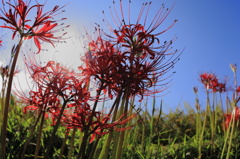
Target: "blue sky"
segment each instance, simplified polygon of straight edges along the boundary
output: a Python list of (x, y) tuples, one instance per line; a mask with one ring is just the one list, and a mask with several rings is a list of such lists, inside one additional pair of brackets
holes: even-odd
[[(161, 98), (164, 102), (163, 109), (167, 110), (174, 109), (180, 105), (183, 106), (184, 102), (187, 102), (194, 107), (195, 96), (193, 92), (193, 87), (198, 85), (199, 91), (200, 103), (204, 103), (205, 99), (203, 86), (199, 81), (199, 74), (205, 72), (215, 73), (221, 80), (228, 76), (232, 79), (233, 75), (228, 64), (236, 64), (240, 65), (240, 17), (240, 1), (236, 0), (174, 0), (152, 0), (152, 4), (149, 16), (149, 21), (152, 18), (162, 4), (165, 3), (166, 7), (170, 7), (175, 3), (174, 8), (164, 23), (160, 30), (171, 24), (173, 20), (178, 19), (177, 24), (161, 37), (162, 41), (169, 40), (175, 35), (179, 38), (173, 45), (174, 49), (184, 50), (180, 60), (175, 66), (172, 71), (176, 71), (170, 88), (163, 94), (167, 94), (158, 98), (157, 102), (160, 103)], [(42, 52), (38, 55), (40, 60), (56, 59), (69, 65), (75, 66), (79, 64), (80, 53), (83, 53), (82, 47), (84, 40), (81, 38), (84, 33), (84, 26), (88, 31), (93, 31), (94, 22), (102, 24), (102, 9), (107, 16), (109, 13), (109, 8), (112, 4), (111, 0), (55, 0), (50, 0), (47, 2), (46, 11), (54, 5), (63, 5), (70, 2), (65, 8), (66, 12), (58, 16), (69, 18), (64, 22), (72, 26), (68, 29), (69, 35), (73, 37), (65, 41), (68, 43), (58, 44), (54, 50), (50, 45), (46, 45), (49, 51)], [(131, 17), (135, 18), (138, 14), (142, 3), (147, 1), (139, 0), (132, 0), (131, 13)], [(4, 61), (7, 57), (7, 49), (1, 51), (0, 56)], [(234, 83), (230, 80), (228, 84), (231, 85)], [(7, 44), (11, 44), (11, 38)], [(32, 46), (31, 44), (25, 45), (29, 47)], [(112, 19), (108, 18), (110, 22)], [(127, 0), (122, 1), (127, 2)]]

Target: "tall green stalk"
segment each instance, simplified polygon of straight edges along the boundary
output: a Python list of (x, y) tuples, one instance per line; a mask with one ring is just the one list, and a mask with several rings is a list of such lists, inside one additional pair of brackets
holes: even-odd
[[(120, 159), (122, 156), (123, 143), (124, 141), (125, 131), (121, 131), (120, 134), (119, 140), (118, 141), (117, 152), (115, 157), (116, 159)], [(124, 103), (125, 103), (123, 108), (123, 112), (124, 116), (123, 115), (123, 120), (127, 118), (128, 107), (129, 103), (129, 93), (128, 91), (125, 95), (124, 93), (125, 98), (124, 99)], [(126, 123), (125, 123), (121, 125), (123, 126), (121, 127), (125, 127)]]
[(208, 89), (206, 90), (207, 98), (206, 108), (205, 112), (204, 119), (202, 127), (201, 134), (199, 140), (199, 145), (198, 149), (199, 155), (198, 153), (199, 157), (200, 158), (201, 158), (202, 152), (202, 147), (204, 139), (204, 135), (205, 131), (207, 118), (210, 107), (209, 98), (209, 91)]
[(68, 158), (72, 158), (73, 151), (74, 147), (74, 142), (75, 136), (77, 129), (78, 128), (74, 128), (72, 134), (71, 135), (70, 146), (68, 154)]
[[(103, 147), (99, 156), (99, 158), (103, 159), (107, 159), (108, 158), (108, 154), (110, 146), (110, 145), (113, 135), (114, 132), (113, 129), (110, 129), (108, 134), (107, 137), (107, 138), (104, 143)], [(117, 97), (115, 101), (112, 106), (111, 111), (110, 109), (109, 115), (111, 115), (112, 114), (112, 110), (113, 112), (112, 121), (115, 121), (116, 120), (119, 107), (120, 101), (122, 94), (121, 92), (120, 92)]]
[(64, 149), (65, 151), (66, 142), (68, 138), (68, 133), (70, 132), (66, 132), (69, 130), (66, 130), (65, 136), (62, 144), (61, 149), (59, 156), (59, 159), (62, 159), (63, 157)]
[(42, 131), (44, 122), (45, 118), (44, 120), (45, 116), (45, 111), (44, 113), (43, 111), (42, 116), (39, 128), (37, 140), (35, 151), (34, 155), (34, 159), (38, 159), (38, 154), (40, 149), (41, 143)]
[(7, 127), (8, 115), (10, 103), (11, 94), (13, 78), (17, 61), (19, 53), (20, 53), (21, 47), (23, 43), (23, 37), (21, 37), (19, 42), (12, 56), (14, 56), (13, 61), (11, 67), (10, 74), (9, 76), (7, 89), (6, 96), (5, 105), (4, 109), (2, 125), (1, 134), (1, 155), (2, 159), (5, 159), (6, 155), (6, 141)]
[(39, 121), (41, 117), (42, 113), (39, 113), (39, 114), (35, 122), (30, 131), (30, 134), (24, 145), (23, 149), (21, 153), (21, 159), (24, 159), (26, 150), (27, 150), (27, 147), (31, 140), (34, 134), (34, 132)]
[[(83, 133), (84, 133), (84, 136), (83, 136), (81, 145), (79, 151), (79, 155), (78, 153), (77, 159), (84, 159), (86, 149), (88, 141), (89, 135), (90, 135), (89, 132), (90, 127), (93, 120), (93, 116), (91, 116), (88, 122), (88, 126), (87, 124), (86, 127)], [(93, 104), (92, 114), (94, 114), (96, 110), (98, 103), (101, 92), (103, 88), (103, 83), (101, 83), (101, 84), (98, 91), (97, 92), (97, 93), (94, 105)]]
[(71, 98), (70, 98), (66, 100), (64, 100), (64, 102), (62, 106), (61, 110), (58, 116), (56, 124), (54, 126), (53, 131), (49, 140), (45, 155), (44, 154), (44, 159), (47, 159), (52, 147), (53, 142), (57, 131), (60, 124), (61, 119), (64, 111), (67, 104)]

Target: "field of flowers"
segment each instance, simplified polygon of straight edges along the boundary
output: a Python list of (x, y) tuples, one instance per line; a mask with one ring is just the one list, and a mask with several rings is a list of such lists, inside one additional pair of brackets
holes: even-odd
[[(240, 111), (237, 105), (240, 99), (240, 87), (236, 79), (237, 65), (230, 65), (234, 75), (234, 86), (228, 87), (226, 82), (221, 82), (215, 74), (209, 73), (202, 73), (199, 78), (206, 92), (206, 99), (198, 99), (198, 88), (194, 86), (193, 91), (196, 95), (196, 102), (194, 106), (186, 106), (186, 111), (179, 111), (164, 113), (162, 104), (156, 106), (157, 93), (164, 92), (169, 83), (169, 77), (173, 76), (170, 71), (179, 59), (183, 51), (173, 50), (174, 38), (168, 42), (158, 36), (172, 28), (177, 21), (176, 19), (168, 28), (160, 32), (156, 30), (167, 17), (171, 10), (161, 6), (153, 19), (147, 16), (151, 2), (144, 3), (140, 9), (138, 19), (133, 22), (124, 16), (122, 1), (117, 5), (113, 3), (114, 8), (120, 11), (120, 15), (111, 12), (115, 27), (111, 26), (108, 19), (103, 19), (109, 30), (105, 30), (96, 24), (94, 37), (86, 33), (88, 40), (84, 56), (79, 60), (82, 64), (75, 70), (62, 64), (52, 60), (42, 63), (35, 58), (33, 54), (42, 54), (43, 43), (54, 44), (66, 40), (64, 29), (72, 27), (63, 23), (66, 18), (61, 17), (65, 6), (52, 6), (52, 10), (45, 12), (44, 6), (48, 4), (24, 0), (1, 0), (0, 27), (12, 31), (12, 38), (16, 43), (11, 49), (9, 62), (0, 66), (0, 70), (2, 81), (1, 85), (0, 120), (0, 153), (1, 159), (31, 158), (58, 159), (140, 159), (189, 159), (200, 158), (221, 159), (240, 158), (240, 149), (239, 125)], [(18, 60), (23, 60), (34, 86), (27, 92), (20, 89), (13, 89), (13, 78), (19, 71), (16, 66)], [(18, 57), (24, 47), (23, 42), (33, 40), (37, 51), (22, 59)], [(4, 45), (6, 39), (0, 39), (0, 46)], [(201, 100), (206, 100), (205, 105), (200, 105)]]

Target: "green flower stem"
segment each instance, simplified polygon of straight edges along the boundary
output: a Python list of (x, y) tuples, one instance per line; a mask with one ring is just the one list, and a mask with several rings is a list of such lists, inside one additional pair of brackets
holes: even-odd
[[(84, 135), (82, 141), (79, 151), (79, 153), (77, 157), (77, 159), (84, 159), (86, 149), (89, 136), (90, 135), (89, 132), (90, 127), (93, 120), (93, 116), (91, 117), (90, 118), (88, 122), (88, 126), (87, 124), (86, 127), (84, 131)], [(103, 88), (103, 84), (105, 83), (101, 83), (101, 84), (98, 91), (97, 92), (96, 99), (92, 110), (92, 114), (94, 114), (96, 110), (100, 95)]]
[(58, 128), (60, 124), (61, 118), (65, 109), (66, 106), (69, 101), (69, 99), (67, 100), (65, 100), (62, 106), (62, 108), (59, 115), (58, 114), (58, 118), (56, 124), (54, 126), (52, 134), (50, 139), (49, 140), (49, 141), (46, 152), (44, 156), (44, 159), (48, 159), (47, 158), (50, 152), (52, 147), (53, 139), (54, 139)]
[[(113, 136), (113, 129), (110, 129), (106, 140), (104, 143), (104, 145), (99, 156), (99, 158), (103, 159), (107, 159), (108, 158), (108, 154), (110, 146), (110, 143)], [(109, 115), (111, 115), (113, 110), (114, 110), (112, 118), (112, 121), (115, 121), (116, 119), (119, 106), (121, 97), (122, 96), (122, 92), (121, 91), (118, 95), (118, 96), (113, 104), (109, 113)]]
[(21, 159), (24, 159), (26, 150), (28, 145), (30, 142), (34, 134), (34, 132), (39, 121), (41, 117), (42, 113), (39, 113), (38, 117), (33, 126), (31, 130), (30, 129), (30, 134), (26, 142), (25, 142), (23, 150), (21, 154)]
[(235, 111), (233, 116), (232, 117), (231, 122), (232, 120), (231, 124), (230, 128), (231, 126), (231, 131), (229, 139), (228, 147), (226, 159), (229, 159), (231, 157), (229, 156), (231, 152), (230, 153), (232, 145), (233, 135), (235, 127), (235, 118), (237, 111), (236, 113), (236, 109), (234, 106), (234, 111)]
[(73, 151), (74, 145), (75, 133), (76, 135), (77, 128), (74, 128), (72, 133), (70, 142), (70, 146), (68, 154), (68, 157), (69, 159), (72, 158)]
[(99, 142), (100, 138), (98, 136), (96, 140), (94, 143), (89, 156), (88, 159), (93, 159), (94, 157), (95, 152), (97, 148), (97, 146)]
[[(118, 143), (117, 152), (115, 157), (117, 158), (115, 159), (120, 159), (122, 156), (122, 151), (124, 139), (125, 131), (121, 131), (120, 134), (119, 142)], [(127, 118), (128, 107), (129, 103), (129, 99), (130, 93), (127, 91), (126, 90), (127, 94), (123, 95), (125, 96), (124, 102), (125, 100), (125, 104), (123, 112), (124, 114), (123, 120)], [(121, 126), (124, 127), (125, 127), (126, 123), (125, 123)]]
[[(62, 144), (60, 153), (59, 158), (60, 159), (64, 158), (63, 157), (63, 154), (65, 149), (66, 143), (68, 136), (68, 132), (66, 132), (65, 135), (65, 137)], [(67, 130), (66, 129), (66, 131), (67, 131)]]
[(10, 74), (9, 76), (7, 89), (6, 96), (4, 111), (2, 124), (1, 135), (1, 159), (5, 159), (6, 157), (6, 148), (7, 128), (8, 114), (10, 102), (12, 86), (13, 78), (17, 61), (20, 50), (23, 43), (23, 37), (21, 37), (19, 42), (16, 48), (13, 61), (11, 67)]
[(203, 123), (202, 127), (201, 134), (199, 141), (199, 149), (198, 147), (199, 155), (200, 159), (201, 157), (202, 145), (203, 145), (202, 141), (204, 141), (203, 137), (204, 139), (205, 126), (206, 128), (207, 115), (209, 111), (210, 107), (209, 109), (210, 105), (209, 107), (209, 91), (208, 90), (206, 91), (207, 97), (206, 109)]
[(38, 159), (38, 155), (40, 148), (41, 141), (42, 131), (44, 122), (45, 118), (44, 120), (45, 116), (45, 112), (43, 112), (40, 124), (39, 128), (37, 141), (35, 150), (34, 159)]

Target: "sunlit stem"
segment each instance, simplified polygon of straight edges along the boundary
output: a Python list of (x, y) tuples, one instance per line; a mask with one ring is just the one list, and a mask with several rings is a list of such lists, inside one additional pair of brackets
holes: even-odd
[[(2, 85), (1, 89), (2, 87), (1, 94), (1, 98), (0, 113), (0, 129), (2, 126), (2, 122), (3, 118), (4, 114), (3, 116), (4, 111), (5, 99), (4, 101), (5, 97), (5, 91), (6, 91), (5, 87), (6, 89), (7, 79), (4, 79), (4, 77), (2, 77)], [(0, 135), (1, 137), (1, 133), (0, 131)]]
[[(118, 145), (120, 138), (120, 132), (119, 131), (115, 131), (115, 133), (113, 143), (116, 143), (114, 144), (113, 145), (113, 150), (112, 154), (113, 158), (115, 157), (117, 153)], [(117, 111), (117, 115), (118, 117), (123, 114), (123, 110), (125, 102), (125, 100), (124, 95), (121, 99), (120, 109), (118, 110)]]
[(201, 114), (199, 102), (198, 94), (199, 93), (195, 92), (196, 96), (195, 102), (196, 102), (195, 106), (196, 105), (197, 114), (196, 112), (196, 135), (197, 141), (201, 141), (199, 140), (200, 136), (200, 133), (202, 125), (201, 124), (201, 116), (200, 118)]
[[(229, 126), (227, 129), (226, 135), (223, 137), (225, 138), (223, 147), (221, 155), (221, 159), (225, 158), (224, 157), (225, 150), (228, 144), (227, 154), (226, 158), (228, 159), (229, 157), (232, 143), (234, 128), (235, 130), (235, 121), (236, 115), (237, 111), (236, 113), (237, 100), (238, 96), (237, 98), (237, 78), (236, 71), (233, 71), (234, 75), (234, 82), (235, 90), (233, 98), (233, 103), (230, 103), (231, 106), (233, 111), (232, 112), (230, 121)], [(234, 105), (231, 105), (232, 104)]]
[(226, 159), (229, 159), (230, 157), (231, 151), (230, 153), (232, 146), (233, 134), (235, 129), (235, 125), (236, 119), (235, 121), (236, 115), (237, 111), (236, 113), (236, 109), (234, 106), (234, 110), (233, 113), (231, 117), (231, 121), (230, 124), (231, 124), (229, 128), (231, 127), (231, 131), (229, 139), (227, 154)]
[[(142, 152), (145, 152), (146, 150), (146, 141), (145, 143), (146, 137), (145, 133), (146, 131), (146, 125), (143, 123), (147, 123), (147, 117), (148, 116), (144, 115), (142, 121), (141, 137), (141, 148), (140, 148)], [(147, 112), (147, 108), (146, 104), (147, 106), (146, 102), (144, 105), (145, 105), (145, 110), (144, 114), (148, 113)]]
[(236, 107), (237, 101), (237, 97), (238, 99), (237, 94), (237, 86), (238, 88), (237, 76), (236, 71), (232, 72), (234, 73), (234, 84), (235, 88), (234, 97), (233, 101), (234, 99), (234, 104)]
[(198, 147), (199, 154), (199, 158), (201, 158), (202, 148), (203, 143), (201, 142), (205, 139), (202, 138), (204, 138), (204, 134), (206, 125), (207, 117), (210, 107), (209, 98), (209, 91), (207, 88), (206, 92), (207, 96), (207, 100), (205, 114), (203, 123), (202, 127), (201, 134), (199, 141), (199, 149)]
[[(113, 136), (113, 129), (110, 129), (106, 140), (104, 143), (103, 149), (101, 151), (99, 158), (103, 159), (107, 159), (108, 158), (108, 154), (110, 146), (111, 140)], [(122, 95), (122, 93), (121, 90), (117, 97), (113, 105), (112, 106), (110, 112), (109, 110), (109, 115), (111, 115), (113, 110), (114, 110), (112, 118), (112, 121), (115, 121), (116, 119), (119, 106), (121, 97)]]
[[(216, 116), (215, 103), (216, 93), (214, 92), (211, 94), (213, 95), (212, 102), (212, 109), (213, 107), (212, 112), (210, 108), (210, 117), (211, 121), (210, 119), (211, 125), (211, 142), (213, 151), (216, 151), (214, 150), (215, 146), (215, 140), (214, 142), (215, 138), (216, 122)], [(210, 100), (208, 97), (208, 101), (210, 104)]]
[[(117, 149), (116, 158), (116, 159), (120, 159), (122, 155), (122, 148), (124, 140), (125, 131), (121, 131), (120, 134), (120, 136)], [(128, 90), (127, 88), (126, 93), (124, 96), (125, 97), (124, 101), (125, 101), (124, 109), (123, 114), (124, 112), (123, 120), (127, 118), (128, 107), (129, 103), (130, 92)], [(121, 126), (124, 127), (125, 127), (126, 123), (125, 123)]]
[(10, 74), (9, 76), (7, 89), (6, 96), (4, 111), (3, 116), (2, 127), (1, 132), (2, 130), (1, 137), (1, 159), (5, 159), (6, 155), (6, 139), (7, 129), (8, 113), (9, 109), (10, 101), (12, 86), (13, 78), (17, 61), (20, 50), (23, 43), (23, 37), (21, 37), (18, 45), (17, 46), (15, 51), (13, 55), (14, 56), (13, 61), (11, 67)]
[[(123, 144), (123, 148), (126, 148), (129, 144), (130, 143), (129, 140), (130, 142), (129, 138), (130, 134), (129, 131), (126, 131), (125, 134), (125, 139)], [(135, 97), (132, 97), (130, 101), (130, 106), (129, 104), (130, 110), (127, 112), (128, 116), (132, 116), (133, 114), (133, 109)], [(129, 122), (125, 124), (127, 125), (126, 126), (127, 128), (131, 126), (131, 123)]]
[[(220, 100), (220, 105), (222, 112), (222, 121), (224, 124), (224, 111), (222, 98), (222, 94), (221, 93), (219, 94)], [(225, 134), (226, 130), (225, 127), (223, 127), (224, 136), (225, 138)]]

